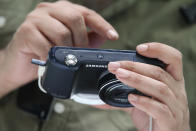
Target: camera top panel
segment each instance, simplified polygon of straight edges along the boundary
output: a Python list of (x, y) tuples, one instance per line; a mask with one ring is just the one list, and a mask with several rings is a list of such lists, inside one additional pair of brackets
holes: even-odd
[(140, 62), (150, 64), (156, 65), (162, 67), (163, 69), (165, 65), (160, 61), (156, 59), (148, 58), (140, 55), (135, 52), (137, 51), (129, 50), (123, 50), (105, 49), (101, 49), (83, 48), (70, 47), (66, 47), (54, 46), (56, 47), (52, 47), (49, 53), (49, 59), (59, 63), (62, 64), (69, 66), (74, 66), (84, 64), (98, 64), (105, 65), (109, 63), (107, 62), (117, 61), (121, 61), (125, 60), (132, 61)]
[(104, 63), (112, 61), (127, 60), (131, 60), (132, 62), (136, 53), (135, 51), (119, 50), (112, 50), (94, 49), (82, 48), (64, 47), (53, 47), (51, 50), (49, 55), (52, 56), (53, 56), (54, 59), (61, 63), (65, 63), (65, 61), (66, 59), (72, 63), (72, 61), (74, 65), (74, 62), (83, 63), (98, 63), (102, 62)]

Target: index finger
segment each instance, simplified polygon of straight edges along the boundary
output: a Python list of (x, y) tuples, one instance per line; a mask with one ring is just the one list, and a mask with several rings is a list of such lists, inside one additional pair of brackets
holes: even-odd
[(112, 40), (116, 40), (120, 37), (119, 36), (117, 32), (113, 27), (112, 25), (107, 22), (104, 18), (94, 11), (85, 7), (79, 5), (75, 5), (75, 8), (81, 12), (85, 20), (86, 25), (91, 29), (100, 35), (100, 36), (105, 37), (108, 39)]
[(152, 58), (156, 58), (160, 60), (166, 64), (167, 64), (166, 70), (169, 74), (173, 76), (174, 78), (175, 79), (179, 81), (183, 79), (183, 69), (182, 60), (182, 56), (181, 52), (174, 48), (170, 46), (163, 44), (154, 42), (152, 43), (148, 43), (139, 45), (136, 49), (138, 53), (144, 56)]

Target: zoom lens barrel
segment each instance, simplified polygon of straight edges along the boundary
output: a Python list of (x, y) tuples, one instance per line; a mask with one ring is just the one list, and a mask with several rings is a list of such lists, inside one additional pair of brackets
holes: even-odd
[(101, 100), (108, 104), (112, 106), (121, 107), (133, 107), (133, 106), (128, 100), (128, 96), (131, 92), (133, 94), (144, 95), (142, 93), (136, 90), (136, 89), (123, 84), (123, 83), (116, 79), (114, 75), (108, 72), (104, 72), (102, 76), (100, 76), (99, 83), (99, 96)]

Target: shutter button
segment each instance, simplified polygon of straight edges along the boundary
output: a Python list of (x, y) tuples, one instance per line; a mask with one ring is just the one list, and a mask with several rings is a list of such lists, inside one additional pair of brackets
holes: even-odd
[(76, 56), (72, 54), (68, 54), (65, 59), (65, 64), (68, 66), (75, 66), (76, 65), (78, 60), (77, 60)]

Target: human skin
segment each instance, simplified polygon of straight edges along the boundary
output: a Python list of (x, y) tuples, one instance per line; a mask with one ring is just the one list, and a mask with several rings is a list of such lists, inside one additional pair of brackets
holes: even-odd
[[(152, 58), (156, 58), (162, 61), (167, 65), (165, 70), (159, 67), (152, 65), (142, 63), (127, 61), (123, 61), (113, 62), (109, 63), (108, 68), (111, 73), (115, 74), (118, 79), (125, 84), (129, 86), (133, 87), (147, 95), (153, 98), (131, 94), (128, 96), (129, 102), (133, 104), (136, 107), (132, 108), (122, 109), (129, 113), (134, 123), (139, 131), (148, 131), (149, 127), (149, 116), (152, 116), (153, 120), (153, 131), (190, 131), (189, 116), (189, 110), (188, 105), (182, 68), (182, 54), (176, 49), (164, 44), (158, 43), (148, 43), (137, 46), (137, 52), (142, 55), (148, 57)], [(105, 108), (113, 108), (108, 106), (109, 107), (105, 106)]]
[[(98, 14), (94, 11), (82, 6), (71, 3), (67, 1), (60, 1), (53, 3), (41, 3), (31, 12), (27, 15), (26, 19), (17, 30), (13, 37), (13, 38), (5, 49), (0, 51), (0, 68), (1, 66), (0, 75), (0, 98), (10, 92), (31, 81), (37, 78), (37, 66), (31, 64), (31, 59), (34, 58), (38, 59), (45, 60), (49, 50), (53, 46), (66, 46), (89, 47), (94, 47), (102, 43), (107, 39), (110, 40), (114, 40), (118, 39), (118, 35), (114, 28)], [(91, 30), (87, 32), (87, 26)]]
[[(95, 12), (84, 7), (65, 1), (59, 1), (61, 2), (49, 3), (41, 3), (29, 14), (24, 22), (17, 30), (13, 38), (5, 49), (0, 51), (0, 64), (1, 68), (0, 73), (0, 97), (1, 97), (27, 83), (37, 78), (37, 66), (30, 64), (31, 58), (35, 58), (45, 60), (50, 47), (55, 45), (62, 46), (69, 46), (90, 47), (97, 46), (97, 43), (103, 43), (105, 39), (114, 40), (118, 39), (118, 35), (112, 26), (99, 15)], [(116, 75), (119, 80), (130, 86), (134, 87), (144, 93), (153, 97), (153, 99), (140, 96), (132, 95), (129, 96), (129, 101), (136, 107), (131, 109), (126, 109), (132, 118), (138, 130), (143, 131), (148, 130), (148, 117), (149, 115), (153, 117), (153, 131), (182, 131), (189, 131), (189, 114), (182, 70), (182, 57), (180, 52), (173, 48), (162, 44), (156, 44), (152, 43), (147, 45), (147, 50), (144, 50), (145, 46), (142, 48), (136, 48), (139, 54), (149, 57), (157, 58), (168, 64), (166, 71), (156, 67), (144, 64), (127, 61), (112, 63), (109, 64), (109, 70)], [(92, 30), (87, 32), (86, 25)]]

